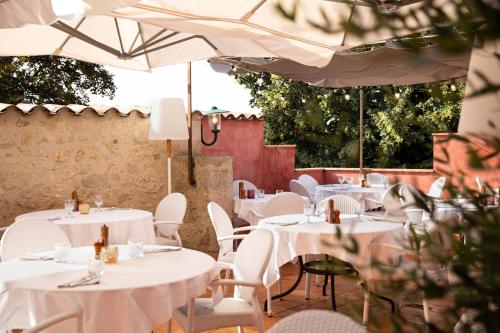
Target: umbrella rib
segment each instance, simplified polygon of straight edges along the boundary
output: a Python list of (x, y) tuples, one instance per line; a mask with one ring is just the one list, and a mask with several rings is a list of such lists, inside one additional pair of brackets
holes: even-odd
[[(193, 35), (167, 44), (159, 46), (155, 48), (145, 50), (142, 52), (131, 55), (133, 57), (135, 57), (148, 54), (148, 53), (159, 50), (165, 48), (184, 42), (192, 39), (199, 38), (204, 39), (204, 37), (202, 36), (197, 35)], [(213, 47), (216, 47), (212, 45), (210, 45)]]
[[(59, 52), (61, 52), (64, 47), (67, 43), (71, 37), (72, 36), (68, 34), (65, 39), (61, 44), (57, 50)], [(84, 21), (86, 18), (87, 17), (82, 17), (80, 21), (78, 22), (74, 28), (76, 30), (78, 30), (80, 26)]]
[(242, 21), (248, 21), (255, 13), (267, 0), (262, 0), (257, 4), (248, 12), (243, 15), (240, 19)]
[[(173, 32), (169, 34), (168, 35), (156, 40), (152, 41), (152, 42), (147, 44), (145, 43), (136, 49), (139, 51), (147, 48), (157, 44), (163, 41), (179, 34), (179, 32)], [(131, 52), (129, 55), (133, 57), (137, 51), (135, 52)]]
[[(351, 11), (348, 20), (348, 24), (350, 24), (353, 16), (354, 14), (355, 8), (358, 2), (357, 0), (356, 0), (353, 5), (351, 9)], [(340, 46), (344, 46), (346, 38), (347, 38), (347, 28), (344, 32)]]
[[(137, 22), (138, 30), (138, 34), (139, 32), (142, 41), (144, 41), (143, 31), (141, 23)], [(145, 58), (148, 66), (151, 71), (151, 65), (150, 61), (149, 56), (148, 54), (145, 54)], [(144, 45), (144, 42), (143, 43)]]
[[(135, 53), (147, 47), (149, 43), (168, 30), (164, 28), (159, 31), (159, 32), (155, 34), (151, 37), (149, 38), (136, 48), (129, 52), (131, 54)], [(141, 36), (144, 40), (144, 36), (142, 36), (142, 26), (139, 22), (139, 30), (141, 34)]]
[(123, 54), (119, 51), (90, 37), (68, 25), (60, 21), (57, 21), (51, 25), (51, 26), (68, 34), (72, 36), (99, 48), (118, 57), (123, 58)]
[(118, 25), (118, 21), (116, 17), (115, 16), (114, 20), (116, 28), (119, 41), (122, 54), (123, 53), (125, 53), (122, 40), (120, 30)]
[(214, 17), (189, 14), (175, 11), (163, 8), (161, 8), (144, 4), (134, 4), (129, 7), (131, 7), (148, 11), (161, 13), (184, 18), (198, 20), (216, 21), (221, 22), (233, 23), (241, 25), (245, 25), (255, 29), (264, 31), (274, 35), (289, 39), (295, 40), (303, 43), (312, 45), (324, 48), (331, 50), (336, 50), (336, 48), (322, 43), (310, 40), (289, 34), (254, 23), (237, 19)]

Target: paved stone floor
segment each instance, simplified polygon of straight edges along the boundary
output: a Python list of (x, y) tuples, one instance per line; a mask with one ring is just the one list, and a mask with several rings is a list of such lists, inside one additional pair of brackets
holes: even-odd
[[(274, 301), (272, 306), (273, 312), (273, 317), (264, 316), (265, 327), (268, 329), (281, 319), (298, 311), (310, 309), (322, 309), (331, 310), (331, 303), (328, 287), (327, 296), (322, 296), (320, 287), (311, 282), (311, 296), (309, 300), (304, 299), (304, 278), (302, 283), (294, 292), (283, 299)], [(355, 280), (345, 277), (339, 276), (335, 278), (336, 289), (337, 311), (348, 315), (361, 322), (361, 317), (355, 313), (360, 311), (363, 301), (361, 289), (357, 285)], [(370, 320), (368, 326), (369, 332), (392, 332), (390, 305), (385, 302), (372, 302), (370, 310)], [(420, 320), (423, 316), (422, 309), (407, 306), (403, 306), (400, 311), (406, 322), (403, 329), (409, 332), (426, 331)], [(444, 321), (444, 312), (450, 303), (446, 300), (430, 302), (431, 310), (431, 321), (446, 331), (452, 331), (451, 327)], [(286, 289), (294, 283), (297, 275), (297, 267), (292, 264), (287, 264), (281, 269), (283, 289)], [(228, 328), (209, 331), (215, 333), (221, 333), (236, 332), (236, 328)], [(266, 293), (264, 287), (259, 292), (259, 297), (262, 306)], [(179, 333), (183, 330), (173, 321), (173, 333)], [(257, 332), (256, 327), (245, 327), (245, 332)], [(277, 283), (272, 289), (272, 294), (278, 294)], [(155, 332), (166, 332), (165, 328), (158, 328)], [(415, 303), (420, 302), (415, 299)]]

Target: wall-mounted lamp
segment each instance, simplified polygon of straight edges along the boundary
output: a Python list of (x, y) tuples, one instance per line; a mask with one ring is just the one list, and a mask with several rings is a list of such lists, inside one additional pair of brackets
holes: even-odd
[(221, 114), (229, 112), (219, 109), (215, 106), (214, 106), (208, 111), (204, 112), (204, 115), (207, 115), (208, 119), (208, 124), (212, 133), (213, 133), (213, 137), (212, 141), (208, 143), (204, 141), (203, 132), (203, 125), (201, 125), (201, 142), (206, 146), (210, 146), (216, 143), (218, 136), (218, 134), (221, 130)]

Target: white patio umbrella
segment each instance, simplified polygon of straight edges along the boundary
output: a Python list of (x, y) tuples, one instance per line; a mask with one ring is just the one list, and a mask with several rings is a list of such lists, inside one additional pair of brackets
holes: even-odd
[[(373, 25), (375, 20), (374, 8), (363, 1), (343, 2), (316, 0), (299, 1), (295, 12), (292, 0), (155, 0), (136, 1), (130, 0), (100, 1), (96, 0), (85, 0), (85, 14), (73, 20), (58, 20), (46, 26), (28, 24), (15, 29), (0, 29), (0, 40), (2, 44), (0, 56), (27, 55), (60, 55), (95, 63), (140, 70), (147, 70), (155, 67), (223, 56), (250, 57), (278, 57), (290, 59), (303, 64), (319, 66), (326, 65), (335, 52), (367, 41), (384, 40), (395, 35), (394, 31), (379, 31), (360, 38), (343, 30), (342, 23), (350, 18), (353, 22), (366, 27)], [(278, 3), (296, 16), (291, 21), (276, 9)], [(328, 33), (311, 25), (312, 23), (325, 25), (323, 12), (329, 17)], [(401, 4), (411, 3), (398, 9), (403, 12), (413, 9), (421, 4), (402, 1)], [(51, 5), (48, 0), (36, 0), (41, 4)], [(409, 32), (402, 28), (395, 34), (403, 34)], [(5, 13), (0, 12), (0, 23), (4, 20)], [(35, 7), (33, 12), (43, 12), (42, 8)], [(14, 27), (25, 17), (21, 15)], [(28, 23), (33, 21), (25, 18)]]

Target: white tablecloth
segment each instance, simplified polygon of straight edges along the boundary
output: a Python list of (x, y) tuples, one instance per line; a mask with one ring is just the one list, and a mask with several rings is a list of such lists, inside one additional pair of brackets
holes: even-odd
[[(148, 254), (141, 258), (129, 259), (127, 246), (120, 246), (120, 259), (117, 264), (106, 265), (100, 284), (58, 290), (57, 285), (71, 281), (87, 274), (86, 264), (64, 264), (51, 261), (25, 261), (13, 260), (0, 263), (0, 329), (27, 328), (47, 317), (78, 307), (83, 309), (84, 332), (119, 332), (123, 333), (151, 332), (153, 327), (167, 322), (171, 317), (173, 310), (186, 304), (188, 299), (202, 295), (209, 284), (217, 275), (215, 260), (207, 254), (187, 249), (173, 252)], [(71, 249), (71, 259), (84, 262), (93, 255), (93, 249), (89, 247)], [(70, 328), (57, 326), (56, 332), (68, 332)]]
[[(274, 250), (265, 277), (264, 283), (269, 286), (276, 282), (279, 277), (279, 267), (291, 261), (296, 257), (308, 254), (328, 254), (351, 263), (359, 271), (368, 275), (372, 256), (369, 249), (369, 245), (378, 242), (382, 243), (399, 244), (407, 238), (402, 223), (371, 221), (364, 221), (362, 216), (360, 223), (356, 221), (358, 217), (341, 215), (341, 225), (335, 225), (313, 218), (310, 223), (305, 223), (306, 219), (304, 215), (296, 214), (271, 217), (260, 220), (258, 227), (272, 230), (275, 237)], [(358, 244), (358, 254), (351, 253), (342, 245), (351, 245), (350, 235)], [(300, 221), (299, 225), (279, 226), (267, 222), (282, 221), (287, 222)], [(343, 236), (342, 241), (337, 238), (337, 226), (341, 231)]]
[(322, 185), (316, 186), (316, 196), (317, 200), (321, 200), (329, 196), (336, 195), (343, 195), (348, 196), (354, 199), (362, 205), (363, 210), (369, 207), (365, 199), (371, 199), (382, 203), (383, 195), (387, 189), (382, 186), (374, 186), (367, 188), (362, 187), (358, 185), (348, 185), (332, 184), (330, 185)]
[[(242, 219), (250, 222), (251, 220), (250, 210), (254, 210), (258, 213), (262, 213), (262, 210), (264, 206), (269, 200), (275, 196), (275, 194), (266, 194), (264, 198), (246, 199), (239, 199), (238, 197), (234, 198), (234, 206), (233, 211), (238, 217)], [(305, 203), (309, 202), (309, 198), (305, 197), (302, 197)]]
[(100, 229), (102, 224), (106, 224), (109, 228), (109, 244), (126, 244), (129, 238), (136, 237), (141, 238), (145, 244), (155, 244), (156, 242), (153, 224), (153, 217), (151, 213), (147, 211), (134, 209), (104, 208), (99, 211), (92, 209), (89, 214), (83, 215), (77, 212), (73, 212), (73, 217), (66, 217), (67, 213), (63, 210), (51, 210), (32, 212), (18, 216), (15, 220), (28, 219), (48, 219), (62, 228), (68, 236), (73, 246), (87, 246), (92, 244), (100, 238)]

